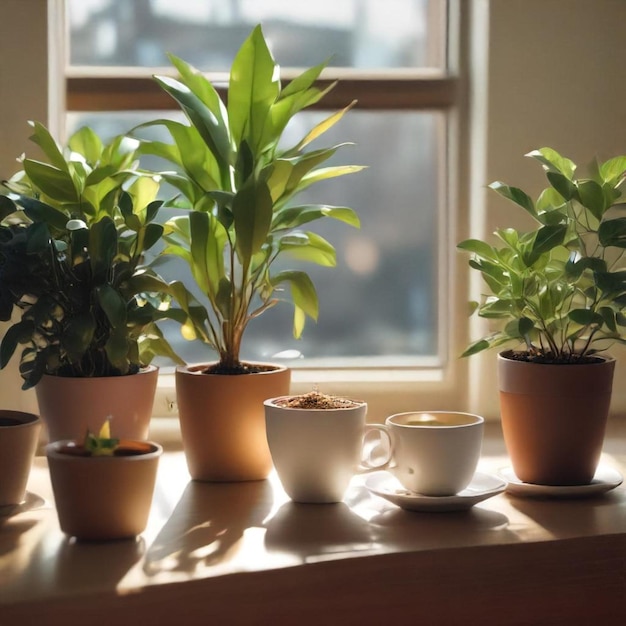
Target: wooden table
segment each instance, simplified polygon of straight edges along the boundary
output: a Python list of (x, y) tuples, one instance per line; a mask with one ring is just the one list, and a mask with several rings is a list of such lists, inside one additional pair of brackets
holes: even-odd
[[(589, 624), (597, 626), (626, 625), (626, 490), (623, 485), (600, 497), (574, 500), (539, 500), (500, 494), (462, 513), (407, 513), (366, 490), (361, 476), (355, 477), (343, 504), (309, 505), (290, 503), (274, 474), (267, 481), (233, 484), (197, 483), (190, 481), (182, 451), (170, 451), (163, 455), (148, 528), (139, 539), (98, 544), (82, 543), (65, 537), (58, 528), (45, 459), (37, 457), (29, 485), (28, 510), (0, 521), (0, 625), (111, 624), (115, 625), (276, 624), (498, 624)], [(613, 420), (602, 461), (626, 474), (626, 423)], [(508, 464), (497, 425), (488, 426), (480, 471), (494, 472)]]

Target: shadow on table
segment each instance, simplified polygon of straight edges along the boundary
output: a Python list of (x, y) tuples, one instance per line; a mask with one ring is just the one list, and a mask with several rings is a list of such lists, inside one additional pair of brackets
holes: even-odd
[(27, 532), (38, 523), (34, 520), (20, 517), (20, 514), (39, 509), (47, 505), (46, 501), (41, 497), (28, 491), (22, 504), (4, 506), (0, 507), (0, 556), (7, 554), (13, 551), (20, 540), (20, 535)]
[[(140, 537), (120, 540), (96, 542), (92, 541), (81, 541), (74, 538), (64, 538), (58, 548), (54, 562), (54, 572), (50, 579), (59, 590), (115, 589), (119, 583), (133, 566), (141, 559), (145, 551), (145, 541)], [(102, 567), (97, 566), (102, 563)]]
[(556, 539), (562, 539), (580, 536), (589, 536), (597, 534), (608, 534), (622, 532), (626, 526), (626, 490), (619, 488), (610, 492), (589, 497), (567, 498), (547, 498), (508, 496), (512, 506), (519, 511), (530, 518), (547, 531)]
[(477, 505), (468, 510), (454, 512), (426, 512), (408, 511), (380, 500), (378, 512), (369, 517), (369, 522), (373, 529), (373, 539), (395, 549), (427, 549), (441, 547), (499, 544), (518, 541), (516, 534), (509, 529), (509, 520), (507, 516), (499, 512)]
[(283, 505), (271, 519), (266, 522), (265, 546), (268, 551), (286, 552), (305, 562), (317, 557), (322, 558), (334, 555), (372, 550), (372, 530), (368, 522), (355, 513), (343, 502), (330, 504), (311, 504), (289, 502)]
[(144, 574), (154, 576), (163, 571), (192, 573), (199, 567), (219, 564), (241, 539), (248, 528), (261, 527), (273, 504), (273, 490), (268, 480), (233, 483), (204, 483), (190, 480), (172, 514), (150, 547), (144, 559)]

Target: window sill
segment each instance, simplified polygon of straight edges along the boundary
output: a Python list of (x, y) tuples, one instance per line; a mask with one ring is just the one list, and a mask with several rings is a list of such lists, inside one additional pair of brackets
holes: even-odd
[[(37, 457), (28, 490), (46, 500), (40, 507), (4, 520), (0, 527), (0, 624), (31, 623), (43, 614), (50, 623), (81, 624), (177, 623), (204, 624), (213, 620), (231, 623), (355, 623), (409, 623), (551, 624), (598, 623), (605, 625), (626, 623), (624, 580), (626, 557), (626, 489), (622, 486), (599, 498), (561, 501), (521, 499), (502, 494), (487, 500), (465, 513), (423, 514), (405, 512), (366, 491), (357, 476), (344, 503), (333, 505), (297, 505), (289, 502), (274, 475), (269, 481), (234, 484), (190, 483), (182, 451), (168, 451), (162, 458), (149, 526), (140, 539), (102, 544), (80, 543), (65, 539), (58, 527), (44, 458)], [(626, 473), (626, 420), (612, 420), (603, 461)], [(492, 472), (508, 464), (496, 423), (488, 425), (481, 470)]]

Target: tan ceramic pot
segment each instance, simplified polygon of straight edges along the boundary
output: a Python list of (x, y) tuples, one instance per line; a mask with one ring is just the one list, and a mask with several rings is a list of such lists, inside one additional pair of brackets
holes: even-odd
[(61, 530), (68, 535), (87, 540), (109, 540), (135, 537), (145, 529), (149, 515), (155, 485), (158, 462), (163, 448), (154, 442), (121, 440), (118, 455), (93, 457), (84, 455), (82, 447), (71, 441), (64, 440), (47, 444), (46, 449), (55, 503)]
[(176, 370), (176, 390), (182, 439), (189, 471), (192, 479), (204, 481), (234, 481), (259, 480), (267, 477), (272, 467), (272, 462), (266, 436), (264, 408), (263, 402), (269, 398), (288, 394), (290, 385), (290, 370), (283, 366), (276, 366), (270, 371), (239, 375), (219, 375), (201, 373), (208, 365), (179, 366)]
[(568, 365), (536, 364), (507, 358), (508, 351), (498, 355), (498, 369), (502, 426), (505, 443), (516, 475), (523, 482), (548, 485), (577, 485), (588, 484), (594, 476), (601, 454), (611, 398), (615, 360), (605, 356), (600, 363)]
[(158, 376), (158, 367), (149, 366), (137, 374), (125, 376), (78, 378), (45, 375), (35, 387), (40, 414), (45, 425), (49, 442), (70, 439), (82, 440), (87, 430), (97, 433), (106, 419), (111, 416), (111, 428), (113, 436), (117, 438), (147, 440)]
[(38, 442), (41, 425), (41, 419), (36, 415), (19, 411), (5, 410), (0, 410), (0, 507), (19, 505), (25, 497), (27, 483)]

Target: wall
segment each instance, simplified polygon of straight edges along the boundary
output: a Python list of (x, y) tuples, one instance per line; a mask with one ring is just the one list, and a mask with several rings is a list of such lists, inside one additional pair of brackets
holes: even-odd
[[(485, 157), (475, 163), (472, 172), (473, 209), (480, 219), (472, 224), (472, 236), (482, 236), (504, 226), (523, 227), (523, 220), (513, 220), (516, 209), (484, 186), (495, 180), (501, 180), (537, 195), (546, 184), (539, 164), (523, 155), (533, 149), (550, 146), (583, 166), (595, 156), (603, 160), (626, 152), (626, 83), (624, 77), (626, 2), (621, 0), (477, 0), (474, 4), (474, 36), (486, 35), (479, 41), (474, 41), (477, 56), (486, 58), (488, 80), (481, 79), (480, 67), (473, 76), (477, 80), (472, 86), (472, 102), (484, 103), (485, 109), (475, 119), (484, 118), (483, 127), (473, 129), (474, 149)], [(475, 357), (472, 404), (486, 414), (498, 415), (494, 353)], [(622, 358), (622, 365), (618, 367), (613, 412), (626, 412), (626, 364)], [(476, 327), (471, 331), (474, 337), (479, 335)], [(472, 287), (476, 295), (477, 284), (474, 280)]]

